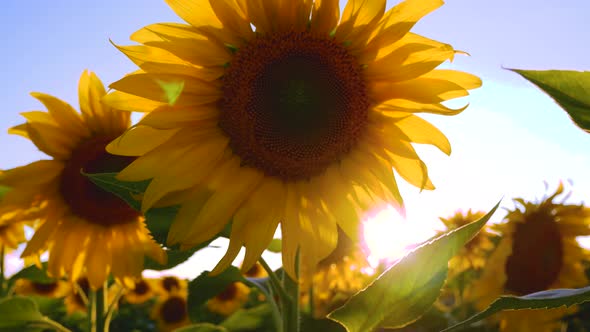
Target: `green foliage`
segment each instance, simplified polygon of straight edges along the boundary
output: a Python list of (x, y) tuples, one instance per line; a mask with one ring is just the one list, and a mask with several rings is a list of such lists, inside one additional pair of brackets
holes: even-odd
[(540, 88), (555, 100), (569, 115), (578, 126), (587, 132), (590, 132), (590, 72), (550, 70), (545, 71), (510, 69), (519, 74)]
[(570, 306), (590, 301), (590, 286), (585, 288), (575, 289), (556, 289), (538, 292), (519, 297), (513, 296), (501, 296), (491, 304), (488, 308), (464, 321), (449, 328), (443, 331), (453, 331), (458, 330), (469, 325), (492, 315), (503, 310), (538, 309), (544, 309), (557, 308), (563, 306)]
[(46, 272), (47, 264), (45, 261), (40, 268), (35, 265), (32, 265), (28, 267), (24, 268), (12, 276), (9, 280), (10, 283), (14, 282), (19, 279), (26, 279), (34, 282), (41, 283), (50, 283), (55, 282), (55, 279), (48, 276)]
[(232, 266), (221, 273), (212, 277), (209, 271), (205, 271), (196, 278), (189, 282), (189, 295), (188, 300), (189, 314), (193, 320), (197, 320), (197, 316), (194, 316), (194, 311), (196, 311), (210, 299), (223, 291), (232, 283), (238, 281), (248, 283), (239, 270)]
[[(228, 331), (235, 332), (258, 331), (262, 331), (261, 327), (269, 322), (272, 323), (270, 316), (272, 311), (271, 307), (267, 302), (254, 307), (245, 309), (243, 308), (238, 310), (221, 323), (221, 326), (225, 327)], [(269, 331), (272, 331), (273, 326), (271, 324)]]
[(174, 332), (229, 332), (226, 328), (212, 324), (208, 323), (199, 323), (197, 324), (196, 324), (184, 327), (174, 330)]
[(351, 298), (346, 304), (327, 316), (342, 324), (348, 332), (361, 332), (370, 331), (378, 327), (398, 328), (408, 325), (423, 315), (431, 306), (439, 295), (448, 271), (447, 261), (454, 255), (483, 227), (498, 207), (499, 202), (487, 215), (476, 221), (449, 232), (417, 248), (378, 277), (374, 282)]
[(36, 303), (31, 299), (23, 297), (13, 297), (0, 300), (0, 332), (21, 332), (42, 331), (43, 329), (53, 325), (51, 320), (42, 315)]

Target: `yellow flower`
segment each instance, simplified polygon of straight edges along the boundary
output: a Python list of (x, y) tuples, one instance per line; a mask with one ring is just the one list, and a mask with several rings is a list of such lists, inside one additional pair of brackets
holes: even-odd
[(156, 296), (156, 284), (157, 280), (141, 278), (135, 281), (133, 288), (127, 289), (123, 296), (128, 303), (137, 304), (143, 303), (147, 301)]
[[(505, 223), (498, 224), (494, 229), (504, 236), (488, 261), (480, 279), (475, 282), (470, 289), (468, 297), (475, 301), (477, 309), (483, 309), (500, 295), (507, 294), (519, 296), (549, 289), (582, 287), (589, 284), (581, 261), (589, 259), (588, 251), (578, 245), (575, 237), (590, 235), (590, 210), (582, 205), (563, 204), (564, 202), (554, 202), (554, 199), (565, 191), (562, 183), (556, 192), (538, 203), (526, 201), (520, 198), (515, 200), (520, 206), (507, 214)], [(574, 307), (549, 310), (523, 310), (502, 312), (496, 316), (502, 331), (551, 331), (558, 330), (562, 324), (558, 319), (577, 309)]]
[(186, 325), (191, 324), (188, 316), (187, 297), (186, 292), (174, 291), (166, 295), (159, 297), (157, 302), (152, 311), (151, 316), (156, 322), (158, 327), (158, 331), (163, 332), (169, 332)]
[(76, 312), (87, 313), (88, 298), (90, 289), (90, 285), (88, 279), (85, 277), (81, 277), (76, 280), (72, 282), (71, 290), (66, 297), (64, 301), (68, 315), (71, 315)]
[(142, 216), (117, 197), (100, 189), (80, 172), (97, 173), (118, 171), (131, 162), (133, 158), (110, 155), (105, 150), (105, 146), (130, 126), (130, 113), (116, 110), (102, 104), (99, 99), (106, 94), (103, 85), (94, 73), (83, 72), (79, 85), (80, 113), (64, 101), (43, 93), (31, 93), (44, 104), (48, 111), (34, 111), (21, 113), (28, 122), (12, 128), (9, 132), (21, 135), (29, 139), (42, 151), (51, 156), (52, 160), (42, 160), (9, 170), (0, 175), (0, 184), (13, 188), (5, 195), (2, 205), (22, 209), (38, 208), (40, 223), (23, 253), (23, 257), (37, 257), (45, 251), (49, 252), (47, 272), (56, 278), (67, 274), (72, 281), (84, 273), (88, 278), (91, 288), (101, 288), (109, 273), (119, 280), (132, 285), (133, 278), (139, 276), (143, 268), (144, 254), (163, 263), (166, 256), (162, 248), (154, 242), (144, 224)]
[(243, 272), (243, 275), (248, 278), (264, 278), (268, 277), (268, 274), (261, 264), (258, 262), (251, 266), (247, 271)]
[(188, 291), (188, 283), (186, 279), (180, 279), (174, 276), (163, 276), (155, 281), (156, 291), (157, 292), (164, 295), (175, 291), (186, 292)]
[(20, 222), (3, 222), (0, 218), (0, 248), (1, 252), (0, 255), (5, 254), (12, 249), (17, 249), (18, 245), (26, 240), (24, 232), (24, 223)]
[(281, 224), (283, 266), (291, 277), (295, 277), (295, 258), (298, 251), (302, 265), (313, 267), (335, 248), (338, 225), (353, 239), (357, 239), (361, 214), (378, 204), (403, 205), (392, 169), (408, 182), (422, 189), (434, 189), (424, 165), (411, 143), (432, 144), (448, 155), (451, 151), (449, 142), (439, 130), (415, 114), (423, 112), (450, 115), (457, 114), (464, 109), (450, 109), (441, 103), (468, 94), (468, 90), (481, 86), (480, 78), (455, 70), (434, 70), (438, 65), (453, 58), (456, 52), (451, 46), (408, 32), (420, 18), (442, 5), (443, 0), (407, 0), (386, 11), (386, 0), (349, 1), (340, 15), (339, 0), (166, 0), (172, 9), (189, 24), (152, 24), (134, 33), (131, 38), (142, 45), (117, 47), (141, 68), (111, 85), (115, 91), (105, 97), (104, 102), (119, 109), (150, 112), (136, 126), (107, 147), (109, 153), (140, 157), (118, 175), (122, 181), (152, 180), (143, 197), (143, 212), (156, 205), (180, 204), (181, 208), (170, 229), (167, 243), (187, 248), (211, 239), (233, 219), (230, 243), (227, 253), (212, 272), (216, 274), (231, 264), (242, 246), (246, 248), (243, 270), (247, 270), (256, 262)]
[[(460, 250), (458, 254), (451, 259), (449, 263), (449, 273), (453, 276), (469, 269), (474, 269), (478, 270), (484, 267), (486, 260), (494, 246), (492, 239), (493, 235), (486, 226), (481, 231)], [(459, 210), (452, 216), (448, 218), (439, 218), (448, 230), (452, 230), (477, 220), (483, 217), (486, 213), (481, 211), (475, 212), (469, 210), (465, 213)]]
[(35, 295), (56, 298), (60, 298), (65, 296), (71, 292), (70, 285), (66, 282), (61, 280), (57, 280), (52, 282), (44, 283), (37, 282), (26, 279), (18, 279), (15, 283), (15, 294), (22, 295)]
[(250, 288), (240, 282), (233, 282), (226, 287), (226, 289), (212, 299), (208, 300), (206, 306), (212, 312), (225, 316), (229, 316), (237, 310), (241, 308), (248, 299), (250, 292)]
[(337, 236), (339, 237), (337, 248), (327, 257), (319, 263), (311, 279), (311, 282), (303, 278), (302, 283), (302, 291), (301, 301), (303, 305), (309, 304), (313, 311), (311, 314), (316, 318), (323, 318), (329, 313), (342, 305), (351, 297), (370, 283), (375, 278), (374, 271), (370, 266), (365, 254), (361, 248), (353, 243), (340, 229)]

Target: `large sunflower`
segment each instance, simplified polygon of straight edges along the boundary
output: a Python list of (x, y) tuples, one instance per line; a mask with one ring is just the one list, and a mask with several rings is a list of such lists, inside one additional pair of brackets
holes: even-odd
[(126, 181), (152, 180), (143, 197), (142, 207), (144, 211), (155, 205), (182, 204), (169, 233), (168, 243), (190, 247), (214, 237), (231, 218), (233, 222), (229, 249), (214, 271), (221, 271), (232, 262), (243, 245), (246, 249), (243, 270), (249, 270), (267, 246), (280, 222), (283, 239), (282, 257), (285, 270), (294, 278), (296, 252), (305, 266), (314, 266), (335, 248), (338, 225), (352, 238), (356, 238), (362, 212), (377, 204), (403, 204), (391, 167), (408, 182), (423, 189), (434, 189), (425, 167), (411, 143), (433, 144), (448, 155), (450, 144), (441, 131), (414, 114), (423, 112), (451, 115), (461, 112), (442, 105), (447, 100), (468, 95), (467, 90), (482, 85), (476, 76), (453, 70), (434, 70), (438, 65), (453, 58), (455, 52), (451, 46), (408, 32), (418, 20), (441, 5), (442, 0), (408, 0), (386, 11), (386, 0), (349, 1), (340, 15), (339, 0), (166, 0), (172, 9), (189, 24), (165, 23), (149, 25), (133, 34), (131, 39), (143, 45), (118, 47), (142, 69), (112, 84), (114, 91), (105, 98), (105, 102), (119, 109), (150, 112), (138, 125), (107, 147), (109, 153), (140, 157), (119, 174), (119, 179)]
[[(507, 294), (519, 296), (549, 289), (582, 287), (588, 285), (589, 281), (586, 276), (582, 261), (588, 259), (589, 253), (576, 242), (576, 237), (590, 235), (590, 209), (580, 205), (564, 204), (553, 200), (565, 190), (561, 183), (556, 192), (538, 203), (518, 199), (514, 200), (519, 206), (505, 217), (506, 223), (498, 224), (495, 228), (503, 237), (495, 251), (490, 257), (480, 279), (471, 286), (469, 297), (475, 301), (477, 309), (483, 309), (500, 295)], [(559, 330), (561, 323), (559, 319), (576, 308), (560, 308), (549, 310), (523, 310), (502, 312), (496, 316), (502, 331), (550, 331)]]
[[(75, 111), (73, 107), (57, 98), (41, 93), (31, 94), (44, 104), (49, 112), (35, 111), (22, 113), (28, 122), (10, 129), (11, 133), (18, 134), (30, 139), (41, 150), (54, 159), (41, 160), (22, 167), (11, 169), (0, 175), (0, 184), (13, 188), (6, 195), (2, 203), (24, 210), (30, 210), (31, 206), (38, 208), (39, 225), (24, 251), (23, 256), (38, 256), (45, 251), (49, 252), (47, 271), (54, 277), (68, 275), (71, 280), (75, 280), (83, 273), (87, 275), (92, 288), (101, 288), (109, 273), (130, 285), (133, 278), (140, 276), (145, 254), (162, 263), (165, 259), (165, 254), (160, 246), (154, 242), (144, 224), (142, 216), (117, 197), (100, 189), (87, 179), (81, 172), (97, 173), (118, 171), (131, 162), (132, 158), (111, 155), (105, 151), (105, 146), (130, 126), (130, 114), (101, 104), (100, 100), (105, 94), (104, 86), (94, 73), (83, 72), (79, 85), (79, 94), (81, 114)], [(23, 218), (31, 217), (23, 213)]]

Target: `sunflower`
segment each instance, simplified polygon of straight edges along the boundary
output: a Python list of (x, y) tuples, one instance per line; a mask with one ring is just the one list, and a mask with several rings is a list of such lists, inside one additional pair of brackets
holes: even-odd
[(18, 247), (18, 245), (26, 240), (24, 232), (24, 223), (20, 222), (5, 222), (0, 217), (0, 256)]
[(244, 272), (243, 271), (243, 275), (247, 278), (264, 278), (268, 277), (268, 274), (261, 264), (257, 261), (254, 265)]
[(163, 263), (166, 257), (162, 248), (154, 242), (145, 226), (142, 215), (117, 197), (99, 188), (84, 176), (81, 172), (96, 173), (118, 171), (131, 162), (132, 158), (111, 155), (105, 151), (105, 146), (130, 126), (130, 113), (116, 110), (102, 104), (100, 100), (105, 94), (104, 87), (96, 75), (85, 71), (82, 75), (79, 84), (80, 114), (70, 105), (52, 96), (40, 92), (31, 95), (44, 104), (49, 112), (35, 111), (22, 113), (28, 122), (12, 128), (8, 131), (29, 138), (40, 150), (51, 156), (52, 160), (42, 160), (9, 170), (0, 175), (0, 184), (13, 188), (5, 196), (2, 204), (24, 210), (35, 208), (41, 211), (38, 216), (40, 223), (22, 255), (37, 257), (45, 251), (49, 252), (47, 271), (54, 277), (68, 275), (71, 280), (75, 280), (83, 273), (87, 275), (91, 287), (95, 289), (102, 287), (109, 273), (119, 280), (132, 285), (133, 278), (139, 276), (143, 267), (144, 254)]
[(152, 279), (147, 279), (141, 278), (136, 280), (135, 280), (133, 288), (127, 289), (124, 293), (123, 298), (129, 303), (134, 304), (138, 304), (143, 303), (147, 301), (156, 296), (157, 292), (156, 291), (156, 280)]
[(175, 276), (169, 276), (164, 276), (154, 281), (155, 291), (160, 294), (165, 295), (175, 291), (188, 292), (188, 283), (186, 279), (181, 279)]
[(338, 236), (338, 243), (336, 249), (327, 257), (319, 262), (310, 280), (302, 279), (302, 285), (303, 291), (301, 297), (301, 301), (304, 305), (309, 303), (309, 307), (313, 309), (312, 315), (317, 318), (323, 318), (329, 313), (343, 304), (353, 295), (365, 287), (376, 277), (375, 272), (371, 267), (362, 248), (356, 244), (339, 229)]
[(66, 282), (61, 280), (57, 280), (50, 282), (41, 283), (26, 279), (18, 279), (15, 283), (15, 294), (22, 295), (35, 295), (47, 297), (58, 298), (64, 297), (71, 292), (70, 285)]
[(80, 277), (72, 282), (72, 286), (64, 301), (68, 315), (71, 315), (76, 312), (87, 313), (88, 299), (90, 288), (89, 280), (85, 277)]
[[(588, 259), (589, 253), (576, 242), (576, 237), (590, 235), (590, 209), (582, 205), (575, 205), (553, 201), (565, 191), (561, 183), (556, 192), (537, 203), (526, 201), (520, 198), (515, 200), (517, 207), (508, 213), (503, 223), (493, 228), (503, 236), (496, 249), (490, 257), (480, 279), (474, 283), (470, 292), (470, 298), (474, 300), (477, 308), (481, 310), (485, 308), (500, 295), (507, 294), (519, 296), (549, 289), (582, 287), (589, 283), (581, 261)], [(502, 331), (551, 331), (558, 330), (562, 324), (558, 319), (577, 309), (575, 307), (546, 310), (523, 310), (502, 312), (496, 316)]]
[[(481, 231), (462, 248), (457, 255), (452, 258), (449, 263), (449, 273), (454, 276), (469, 269), (481, 270), (484, 267), (486, 259), (494, 248), (494, 243), (492, 239), (495, 235), (485, 226)], [(483, 217), (486, 213), (481, 211), (472, 212), (470, 208), (467, 212), (458, 211), (449, 218), (440, 218), (447, 230), (452, 230), (477, 220)]]
[(186, 325), (191, 324), (188, 316), (187, 293), (182, 291), (173, 291), (166, 295), (159, 297), (157, 302), (152, 311), (151, 316), (156, 322), (158, 327), (158, 331), (163, 332), (169, 332)]
[(209, 311), (225, 316), (229, 316), (244, 305), (249, 298), (250, 288), (240, 282), (232, 282), (223, 291), (214, 297), (207, 301), (206, 305)]
[(403, 205), (392, 168), (405, 180), (422, 189), (434, 189), (424, 164), (411, 143), (432, 144), (449, 155), (450, 144), (442, 132), (415, 114), (421, 112), (449, 115), (457, 114), (464, 109), (451, 109), (441, 104), (447, 100), (468, 95), (468, 90), (481, 86), (480, 79), (467, 73), (451, 70), (435, 70), (441, 63), (452, 59), (456, 52), (451, 46), (408, 32), (420, 18), (442, 5), (443, 0), (407, 0), (386, 11), (386, 0), (348, 1), (341, 15), (338, 0), (167, 0), (168, 5), (189, 24), (168, 23), (152, 24), (134, 33), (130, 38), (143, 45), (116, 46), (141, 68), (109, 86), (116, 91), (106, 96), (104, 102), (118, 109), (149, 112), (137, 125), (106, 148), (112, 154), (139, 157), (117, 176), (122, 182), (152, 179), (143, 197), (142, 211), (157, 205), (182, 205), (169, 231), (168, 244), (188, 248), (211, 239), (233, 219), (229, 248), (212, 273), (219, 272), (231, 264), (242, 246), (247, 248), (242, 269), (246, 271), (256, 262), (271, 240), (280, 222), (283, 265), (288, 274), (295, 279), (297, 252), (302, 265), (314, 266), (335, 248), (338, 225), (353, 239), (357, 238), (361, 214), (378, 204)]

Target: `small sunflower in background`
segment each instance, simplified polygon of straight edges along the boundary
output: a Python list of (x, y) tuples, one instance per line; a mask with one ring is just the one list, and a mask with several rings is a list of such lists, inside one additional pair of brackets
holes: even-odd
[(311, 282), (303, 278), (302, 283), (302, 292), (301, 301), (304, 306), (307, 305), (313, 309), (312, 315), (316, 318), (323, 318), (329, 313), (343, 304), (353, 295), (365, 287), (376, 277), (375, 272), (371, 267), (362, 248), (356, 244), (340, 229), (338, 234), (339, 238), (337, 247), (331, 254), (319, 263), (311, 278)]
[(209, 311), (225, 316), (229, 316), (242, 307), (248, 301), (250, 292), (251, 291), (249, 287), (240, 282), (232, 282), (223, 291), (207, 301), (206, 305)]
[(124, 290), (123, 299), (127, 302), (131, 304), (138, 304), (143, 303), (151, 299), (157, 295), (156, 287), (156, 280), (152, 279), (141, 278), (134, 281), (134, 287)]
[(26, 241), (24, 230), (24, 222), (3, 221), (0, 217), (0, 255), (6, 254), (12, 250), (17, 249), (19, 244)]
[(133, 278), (140, 276), (145, 255), (161, 263), (165, 261), (165, 251), (151, 238), (140, 213), (134, 210), (119, 198), (97, 187), (81, 172), (96, 173), (119, 171), (131, 162), (133, 158), (111, 155), (105, 151), (105, 146), (130, 126), (130, 113), (116, 110), (101, 103), (101, 99), (105, 94), (105, 89), (96, 74), (85, 71), (80, 78), (79, 89), (80, 113), (64, 101), (44, 93), (32, 93), (48, 110), (22, 113), (27, 122), (12, 128), (8, 132), (30, 139), (42, 151), (52, 157), (9, 170), (0, 175), (0, 185), (11, 187), (1, 203), (24, 210), (38, 207), (41, 211), (35, 233), (28, 243), (22, 255), (38, 258), (45, 251), (49, 252), (47, 271), (53, 277), (68, 276), (72, 281), (85, 274), (93, 290), (102, 287), (110, 272), (118, 280), (131, 285)]
[(389, 204), (400, 207), (402, 200), (392, 168), (406, 181), (422, 189), (434, 189), (425, 165), (411, 144), (432, 144), (448, 155), (451, 151), (450, 143), (439, 130), (415, 114), (426, 113), (455, 115), (466, 108), (451, 109), (443, 105), (445, 101), (469, 95), (468, 90), (482, 86), (479, 78), (464, 72), (436, 68), (457, 53), (452, 46), (409, 32), (417, 21), (443, 4), (442, 0), (407, 0), (386, 11), (386, 0), (348, 1), (340, 13), (339, 0), (245, 1), (168, 0), (168, 5), (189, 24), (167, 23), (152, 24), (134, 33), (130, 38), (142, 45), (117, 47), (141, 68), (109, 86), (115, 91), (103, 98), (104, 102), (118, 109), (149, 112), (138, 124), (106, 148), (112, 154), (139, 157), (117, 176), (125, 182), (152, 179), (143, 197), (142, 211), (157, 205), (182, 205), (169, 231), (168, 244), (189, 248), (213, 238), (232, 220), (229, 249), (212, 273), (217, 273), (229, 266), (242, 247), (246, 248), (243, 271), (250, 269), (270, 243), (277, 227), (281, 226), (283, 269), (294, 279), (297, 252), (302, 265), (312, 268), (333, 251), (337, 242), (337, 227), (342, 228), (352, 239), (358, 239), (361, 215), (373, 206)]
[[(503, 223), (494, 225), (494, 230), (501, 234), (502, 238), (496, 249), (490, 257), (480, 279), (474, 282), (469, 292), (469, 296), (475, 303), (477, 309), (482, 310), (500, 295), (507, 294), (520, 296), (549, 289), (583, 287), (589, 284), (582, 262), (590, 257), (589, 252), (576, 242), (576, 237), (590, 235), (590, 209), (582, 205), (566, 204), (567, 195), (560, 202), (555, 202), (556, 198), (564, 192), (564, 187), (562, 182), (554, 194), (537, 202), (526, 201), (521, 198), (515, 199), (517, 207), (508, 213)], [(576, 307), (545, 310), (526, 310), (506, 311), (496, 314), (495, 319), (499, 322), (501, 331), (535, 332), (560, 330), (564, 325), (560, 320), (564, 315), (577, 311)]]
[(175, 290), (172, 292), (159, 296), (157, 301), (152, 310), (151, 314), (151, 318), (155, 321), (160, 332), (169, 332), (181, 327), (190, 324), (190, 320), (188, 315), (187, 292)]
[(86, 277), (80, 277), (75, 281), (71, 284), (70, 291), (65, 298), (64, 302), (68, 315), (71, 315), (76, 312), (87, 313), (88, 309), (88, 299), (90, 288), (90, 283)]
[(24, 296), (33, 295), (55, 298), (61, 298), (67, 296), (71, 291), (71, 287), (69, 283), (65, 281), (61, 280), (57, 280), (50, 282), (36, 282), (31, 280), (25, 279), (18, 279), (15, 283), (15, 288), (14, 290), (15, 294)]
[(161, 276), (160, 278), (153, 280), (154, 284), (155, 290), (158, 294), (166, 294), (171, 293), (177, 291), (184, 292), (188, 292), (188, 282), (186, 279), (182, 279), (175, 276), (170, 275), (168, 276)]
[(268, 274), (261, 264), (257, 262), (251, 267), (246, 271), (242, 274), (247, 278), (264, 278), (268, 277)]
[[(487, 226), (480, 230), (464, 247), (460, 249), (459, 253), (452, 258), (449, 263), (449, 270), (450, 278), (460, 273), (470, 269), (479, 270), (484, 267), (487, 258), (495, 247), (493, 239), (497, 236), (491, 232)], [(483, 217), (486, 213), (482, 211), (473, 212), (470, 208), (467, 212), (458, 211), (449, 218), (440, 218), (448, 231), (455, 229), (475, 221)]]

